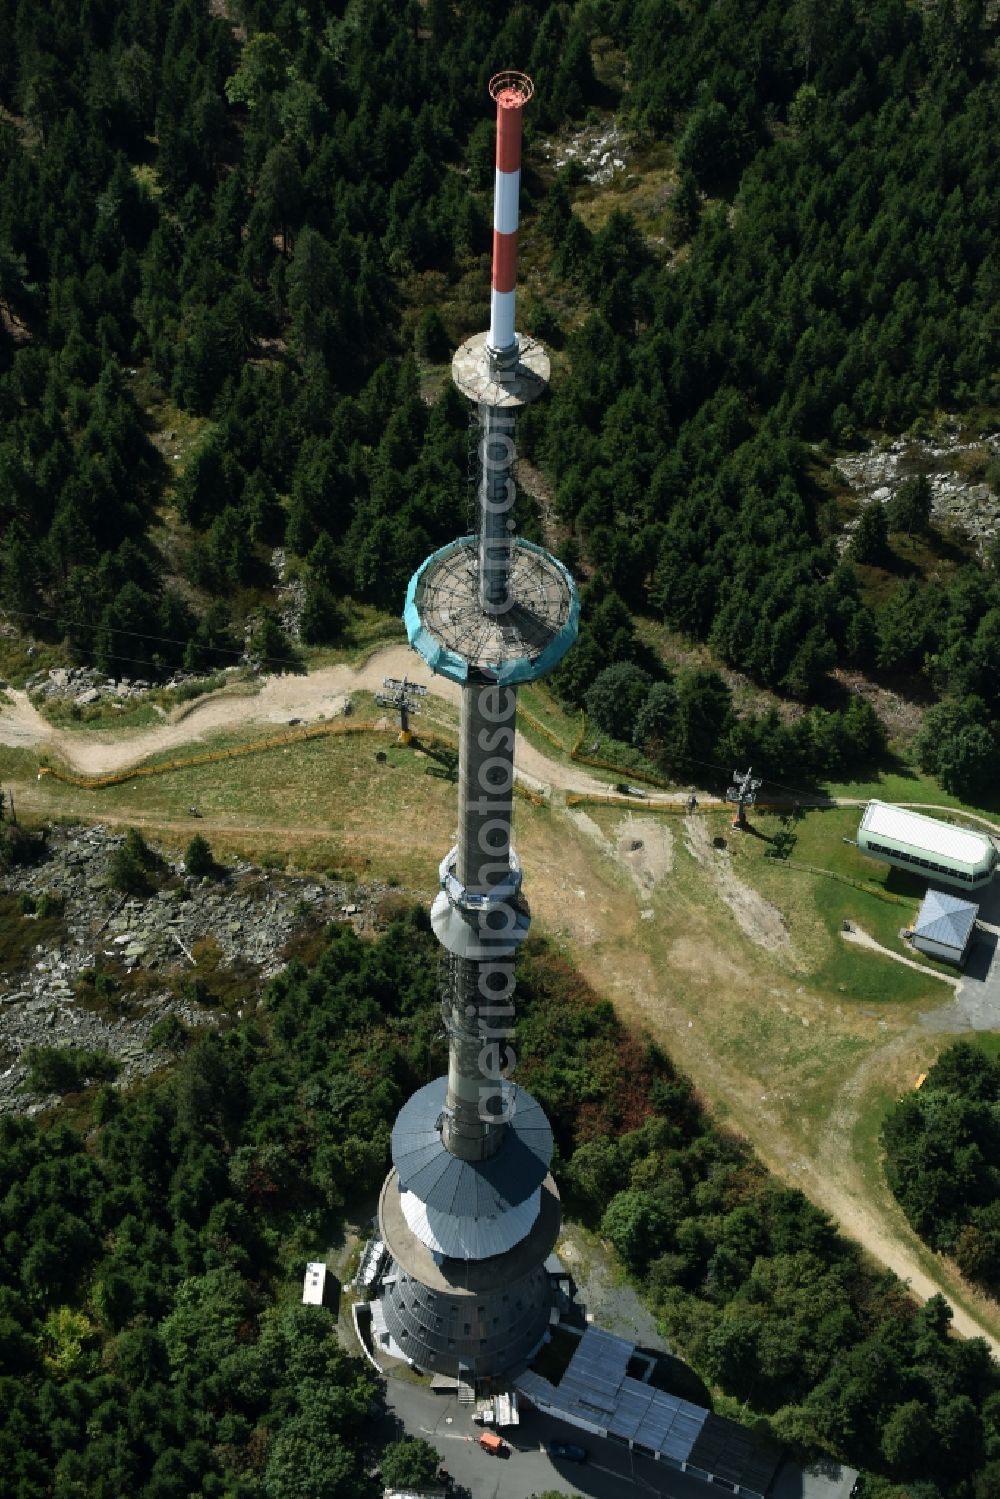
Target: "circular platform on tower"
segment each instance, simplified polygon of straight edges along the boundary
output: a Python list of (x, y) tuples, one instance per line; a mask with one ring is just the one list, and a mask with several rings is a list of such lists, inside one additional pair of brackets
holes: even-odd
[(474, 1380), (507, 1375), (523, 1369), (542, 1342), (549, 1327), (552, 1292), (545, 1264), (558, 1236), (561, 1219), (558, 1191), (550, 1175), (540, 1186), (538, 1214), (531, 1232), (510, 1250), (480, 1260), (436, 1254), (411, 1229), (402, 1206), (398, 1176), (393, 1169), (382, 1187), (378, 1211), (380, 1234), (390, 1257), (379, 1300), (386, 1330), (401, 1355), (421, 1370)]
[(431, 1291), (443, 1292), (457, 1299), (481, 1296), (485, 1293), (499, 1293), (542, 1267), (556, 1242), (561, 1224), (561, 1205), (558, 1190), (551, 1175), (546, 1176), (540, 1187), (538, 1213), (531, 1231), (517, 1244), (505, 1252), (480, 1259), (443, 1255), (430, 1249), (411, 1228), (403, 1211), (398, 1173), (392, 1169), (382, 1186), (378, 1209), (381, 1237), (396, 1266)]
[(480, 604), (477, 539), (471, 535), (448, 544), (430, 556), (414, 574), (408, 587), (404, 618), (410, 643), (435, 672), (463, 684), (475, 673), (509, 686), (530, 682), (546, 674), (559, 662), (576, 638), (579, 615), (577, 588), (565, 567), (547, 551), (521, 538), (513, 539), (509, 581), (510, 608), (498, 615), (487, 615)]
[(514, 408), (530, 404), (539, 398), (547, 388), (550, 372), (550, 359), (542, 344), (528, 335), (515, 333), (517, 352), (508, 369), (498, 370), (496, 361), (491, 359), (487, 347), (488, 333), (475, 334), (460, 346), (453, 357), (452, 378), (458, 389), (471, 401), (497, 407)]
[(441, 1076), (417, 1091), (403, 1104), (393, 1127), (391, 1139), (392, 1158), (402, 1187), (441, 1213), (487, 1218), (500, 1216), (529, 1197), (546, 1177), (553, 1150), (552, 1129), (540, 1104), (524, 1089), (517, 1088), (505, 1138), (496, 1153), (482, 1160), (467, 1160), (451, 1154), (444, 1145), (440, 1123), (446, 1103), (448, 1076)]

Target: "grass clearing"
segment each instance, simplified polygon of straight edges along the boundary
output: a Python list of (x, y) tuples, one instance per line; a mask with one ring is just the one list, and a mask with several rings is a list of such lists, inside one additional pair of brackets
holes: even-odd
[[(655, 917), (637, 922), (613, 944), (601, 942), (599, 988), (607, 989), (629, 1018), (647, 1023), (718, 1105), (754, 1138), (762, 1116), (769, 1116), (799, 1138), (825, 1115), (839, 1075), (844, 1076), (878, 1033), (877, 1021), (845, 1003), (846, 995), (822, 993), (813, 975), (832, 945), (817, 915), (807, 886), (779, 885), (775, 902), (787, 921), (792, 941), (788, 951), (777, 952), (754, 945), (719, 899), (712, 868), (700, 862), (686, 846), (682, 819), (671, 820), (674, 868), (658, 889), (640, 898)], [(589, 815), (612, 841), (621, 812), (593, 807)], [(724, 814), (707, 814), (712, 833), (725, 834), (730, 819)], [(743, 880), (749, 872), (734, 859), (731, 871)], [(618, 879), (624, 888), (629, 876), (617, 866)], [(760, 856), (761, 870), (773, 875)], [(788, 902), (789, 891), (801, 904)]]
[[(654, 890), (637, 898), (653, 918), (618, 919), (615, 932), (590, 943), (570, 942), (569, 954), (598, 989), (609, 994), (624, 1017), (646, 1025), (696, 1080), (720, 1114), (752, 1139), (772, 1166), (801, 1181), (836, 1116), (846, 1082), (899, 1033), (911, 1029), (920, 1013), (946, 1001), (949, 992), (933, 979), (842, 941), (837, 930), (845, 912), (888, 946), (897, 946), (905, 909), (819, 875), (784, 868), (764, 856), (764, 841), (731, 833), (728, 813), (707, 813), (710, 832), (728, 845), (728, 872), (780, 910), (790, 939), (786, 950), (769, 950), (750, 940), (720, 899), (714, 866), (699, 861), (686, 846), (683, 818), (664, 819), (673, 839), (673, 869)], [(849, 860), (861, 858), (839, 841), (855, 813), (811, 812), (794, 825), (810, 861), (853, 873)], [(586, 857), (613, 872), (619, 901), (635, 900), (627, 872), (591, 843)], [(612, 843), (623, 817), (619, 809), (590, 807), (587, 814)]]
[[(805, 710), (801, 705), (783, 698), (732, 669), (703, 642), (691, 640), (662, 622), (646, 616), (635, 616), (636, 634), (641, 646), (672, 672), (688, 668), (717, 671), (730, 688), (734, 710), (741, 717), (751, 712), (759, 715), (774, 709), (785, 721), (801, 717)], [(707, 767), (698, 766), (691, 769), (699, 777), (704, 777)], [(720, 767), (720, 775), (728, 774), (724, 767)]]
[(131, 383), (132, 393), (140, 407), (146, 412), (151, 428), (150, 439), (163, 458), (170, 476), (168, 485), (182, 475), (192, 454), (206, 435), (215, 426), (209, 419), (184, 411), (172, 401), (152, 367), (147, 363), (138, 367)]
[(0, 782), (20, 782), (36, 780), (39, 764), (38, 753), (32, 749), (22, 748), (15, 746), (0, 745)]
[(65, 649), (62, 645), (35, 641), (33, 636), (12, 629), (11, 633), (0, 634), (0, 676), (16, 688), (23, 689), (28, 678), (37, 672), (65, 664)]
[(641, 233), (663, 244), (667, 233), (666, 215), (675, 187), (677, 175), (673, 148), (665, 141), (656, 141), (650, 145), (628, 152), (626, 170), (617, 172), (608, 183), (597, 185), (581, 185), (574, 197), (574, 208), (586, 225), (595, 232), (602, 228), (615, 211), (631, 214)]
[[(899, 931), (912, 924), (927, 886), (913, 875), (865, 857), (848, 841), (856, 831), (858, 815), (854, 809), (814, 809), (790, 824), (796, 840), (789, 863), (766, 858), (767, 839), (786, 826), (780, 817), (762, 812), (751, 820), (761, 837), (735, 835), (730, 845), (735, 868), (784, 912), (790, 923), (812, 926), (808, 949), (814, 955), (809, 978), (818, 985), (862, 1002), (904, 1002), (927, 999), (936, 990), (914, 970), (890, 962), (845, 941), (839, 931), (848, 919), (882, 945), (932, 971), (953, 975), (955, 969), (923, 956), (902, 942)], [(871, 887), (864, 890), (800, 867), (804, 863)], [(877, 892), (895, 897), (893, 901), (882, 900)], [(829, 940), (822, 941), (819, 927)]]
[(829, 783), (827, 789), (829, 796), (880, 800), (897, 803), (910, 802), (948, 808), (995, 820), (1000, 831), (1000, 796), (992, 797), (985, 795), (975, 803), (962, 801), (957, 797), (943, 790), (933, 778), (899, 760), (896, 766), (867, 781)]
[[(673, 869), (654, 891), (638, 897), (654, 918), (623, 923), (594, 943), (569, 942), (568, 955), (599, 990), (610, 995), (623, 1017), (648, 1027), (694, 1079), (720, 1119), (747, 1135), (770, 1167), (836, 1213), (847, 1232), (889, 1246), (900, 1274), (923, 1274), (981, 1326), (1000, 1334), (1000, 1310), (966, 1286), (951, 1264), (917, 1241), (885, 1184), (878, 1139), (885, 1106), (914, 1082), (952, 1037), (922, 1028), (919, 1016), (950, 1002), (946, 986), (873, 953), (847, 946), (836, 932), (843, 912), (893, 947), (904, 908), (818, 874), (784, 868), (765, 857), (763, 840), (732, 834), (727, 813), (708, 813), (710, 831), (727, 842), (729, 871), (780, 909), (791, 940), (787, 951), (767, 951), (747, 939), (720, 901), (713, 865), (696, 859), (685, 842), (683, 818), (663, 819), (673, 835)], [(856, 825), (856, 811), (811, 811), (793, 824), (800, 841), (794, 853), (840, 873), (893, 884), (893, 873), (873, 868), (842, 840)], [(587, 815), (612, 842), (622, 813), (592, 806)], [(589, 857), (604, 869), (613, 862), (590, 839)], [(753, 819), (768, 834), (781, 823), (762, 814)], [(980, 1042), (1000, 1054), (1000, 1035)], [(628, 876), (618, 868), (618, 889), (624, 894)], [(920, 890), (909, 886), (915, 908)]]
[[(448, 749), (397, 746), (391, 733), (364, 730), (291, 743), (257, 753), (185, 767), (99, 789), (78, 788), (47, 778), (31, 797), (34, 806), (41, 795), (46, 813), (95, 821), (107, 817), (166, 832), (182, 841), (199, 827), (220, 858), (229, 850), (276, 867), (338, 868), (355, 877), (391, 878), (412, 889), (424, 889), (453, 837), (456, 799)], [(199, 753), (242, 749), (261, 740), (260, 729), (211, 737), (196, 747)], [(146, 762), (155, 765), (183, 757), (169, 751)], [(537, 810), (519, 799), (518, 817), (531, 818)], [(191, 806), (201, 815), (192, 823)]]
[(966, 1038), (981, 1049), (993, 1060), (1000, 1060), (1000, 1032), (980, 1032), (973, 1033)]
[[(580, 734), (582, 715), (568, 711), (544, 685), (537, 683), (521, 687), (518, 692), (518, 706), (529, 714), (564, 748), (566, 762), (570, 761), (568, 752), (578, 740)], [(539, 746), (556, 755), (555, 747), (549, 739), (538, 735), (537, 739)], [(519, 728), (528, 735), (536, 732), (529, 723), (523, 725), (519, 724)]]
[(406, 634), (401, 618), (365, 604), (349, 600), (345, 602), (345, 620), (342, 642), (335, 645), (297, 648), (308, 671), (314, 671), (324, 667), (346, 663), (356, 667), (361, 665), (380, 648), (392, 642), (405, 640)]
[(146, 699), (125, 702), (105, 701), (81, 706), (69, 699), (53, 699), (36, 704), (43, 717), (56, 728), (82, 732), (106, 730), (129, 730), (149, 727), (162, 721), (162, 716), (152, 702)]

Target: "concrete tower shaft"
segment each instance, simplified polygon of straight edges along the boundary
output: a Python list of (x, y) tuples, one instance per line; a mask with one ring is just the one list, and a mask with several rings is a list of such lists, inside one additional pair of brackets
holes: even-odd
[(513, 802), (516, 693), (513, 688), (480, 683), (463, 687), (459, 768), (459, 839), (446, 862), (443, 891), (431, 913), (436, 932), (448, 952), (448, 986), (443, 1009), (449, 1044), (449, 1070), (443, 1136), (449, 1149), (466, 1159), (486, 1159), (500, 1147), (514, 1094), (506, 1085), (512, 1053), (506, 1043), (512, 1031), (515, 954), (528, 928), (528, 916), (520, 896), (521, 871), (510, 841)]
[(512, 408), (498, 407), (480, 401), (478, 411), (480, 428), (479, 547), (480, 603), (485, 612), (500, 616), (510, 608), (509, 577), (515, 526), (513, 513), (516, 497), (514, 474), (515, 444), (515, 414)]
[(462, 691), (462, 730), (459, 754), (459, 838), (457, 846), (457, 877), (464, 887), (479, 896), (506, 888), (511, 882), (511, 823), (513, 804), (516, 693), (512, 687), (502, 688), (491, 685), (468, 685)]
[(440, 1134), (449, 1152), (469, 1161), (487, 1160), (501, 1148), (514, 1094), (508, 1083), (513, 1052), (501, 1042), (512, 1032), (515, 951), (528, 931), (529, 915), (520, 895), (521, 870), (511, 844), (517, 683), (541, 677), (567, 649), (576, 631), (576, 596), (571, 580), (555, 559), (515, 537), (515, 427), (517, 409), (537, 399), (547, 387), (549, 361), (538, 343), (517, 337), (514, 324), (521, 112), (534, 91), (530, 79), (510, 71), (494, 77), (489, 89), (498, 107), (491, 332), (471, 338), (456, 354), (452, 374), (459, 389), (476, 405), (480, 429), (477, 531), (473, 551), (465, 540), (430, 557), (411, 582), (406, 617), (411, 641), (434, 668), (461, 682), (458, 840), (440, 868), (442, 889), (432, 908), (432, 924), (448, 956), (449, 984), (443, 1008), (449, 1043), (448, 1084)]

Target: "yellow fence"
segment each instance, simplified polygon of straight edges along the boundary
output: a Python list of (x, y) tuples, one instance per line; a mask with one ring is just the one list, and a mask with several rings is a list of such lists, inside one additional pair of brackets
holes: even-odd
[(586, 715), (581, 715), (581, 724), (577, 739), (569, 753), (572, 760), (576, 763), (612, 772), (620, 779), (637, 780), (661, 789), (669, 789), (674, 783), (653, 773), (631, 767), (626, 767), (606, 759), (584, 753), (581, 748), (587, 735)]
[(38, 771), (39, 778), (47, 775), (63, 783), (83, 789), (101, 789), (136, 779), (145, 778), (265, 752), (333, 734), (383, 733), (392, 732), (373, 723), (340, 721), (332, 721), (309, 726), (292, 733), (209, 751), (148, 765), (142, 764), (95, 776), (81, 775), (54, 766), (42, 765)]
[[(677, 799), (669, 802), (650, 800), (645, 795), (633, 796), (612, 792), (569, 792), (566, 797), (567, 807), (590, 803), (598, 805), (624, 806), (632, 808), (643, 807), (650, 811), (678, 814), (685, 814), (689, 811), (686, 796), (679, 794)], [(730, 811), (735, 818), (736, 809), (734, 804), (720, 799), (702, 796), (698, 798), (697, 805), (694, 811), (698, 813)], [(789, 810), (784, 804), (756, 803), (752, 811), (780, 814)]]
[[(637, 810), (676, 815), (686, 814), (688, 810), (686, 799), (669, 802), (652, 801), (644, 797), (631, 797), (619, 793), (579, 792), (571, 792), (566, 795), (566, 805), (570, 807), (586, 804), (616, 806)], [(714, 799), (699, 799), (696, 809), (697, 813), (723, 810), (727, 804)]]
[(571, 746), (564, 743), (556, 734), (525, 708), (518, 706), (518, 719), (527, 725), (575, 763), (611, 772), (619, 779), (637, 780), (662, 789), (668, 789), (673, 783), (648, 771), (625, 766), (599, 757), (586, 754), (582, 748), (588, 733), (586, 719), (583, 715), (576, 740)]
[[(39, 779), (45, 776), (80, 789), (96, 790), (126, 783), (131, 780), (142, 779), (258, 754), (333, 735), (399, 734), (395, 727), (372, 722), (339, 719), (306, 726), (292, 732), (212, 751), (206, 751), (152, 764), (140, 764), (104, 774), (92, 776), (74, 773), (56, 766), (41, 765), (38, 772)], [(411, 733), (410, 746), (416, 749), (427, 745), (457, 750), (457, 741), (439, 734), (428, 734), (418, 737)], [(534, 790), (515, 783), (514, 792), (536, 805), (544, 805), (545, 798)]]
[(571, 753), (556, 734), (520, 704), (517, 710), (518, 721), (528, 724), (532, 730), (543, 737), (554, 747), (564, 753)]
[(781, 866), (833, 879), (886, 902), (911, 907), (915, 904), (915, 897), (906, 898), (836, 871), (828, 870), (789, 858), (773, 861)]

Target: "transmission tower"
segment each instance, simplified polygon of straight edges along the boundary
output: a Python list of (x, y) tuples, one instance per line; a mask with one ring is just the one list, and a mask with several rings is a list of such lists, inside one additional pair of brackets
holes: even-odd
[(451, 1376), (468, 1392), (480, 1380), (502, 1379), (524, 1367), (547, 1335), (553, 1292), (545, 1264), (558, 1234), (562, 1210), (549, 1166), (553, 1149), (552, 1131), (540, 1104), (510, 1081), (515, 958), (530, 925), (518, 859), (511, 843), (517, 686), (542, 678), (560, 661), (577, 636), (579, 605), (573, 578), (554, 556), (514, 534), (514, 439), (516, 412), (547, 389), (550, 359), (538, 342), (514, 330), (522, 111), (534, 89), (527, 76), (507, 71), (489, 84), (498, 111), (490, 329), (461, 345), (452, 364), (453, 381), (477, 413), (479, 443), (475, 530), (432, 553), (410, 580), (404, 614), (409, 641), (433, 671), (457, 684), (461, 695), (458, 840), (439, 867), (441, 889), (431, 908), (431, 924), (443, 950), (446, 975), (442, 1011), (449, 1046), (448, 1073), (423, 1087), (404, 1104), (391, 1134), (393, 1168), (381, 1191), (378, 1224), (389, 1258), (375, 1317), (385, 1347), (423, 1370)]
[(745, 808), (756, 803), (756, 794), (762, 783), (761, 779), (752, 777), (752, 766), (744, 773), (733, 770), (733, 783), (726, 789), (725, 800), (737, 803), (737, 812), (731, 824), (734, 829), (745, 830), (747, 826)]

